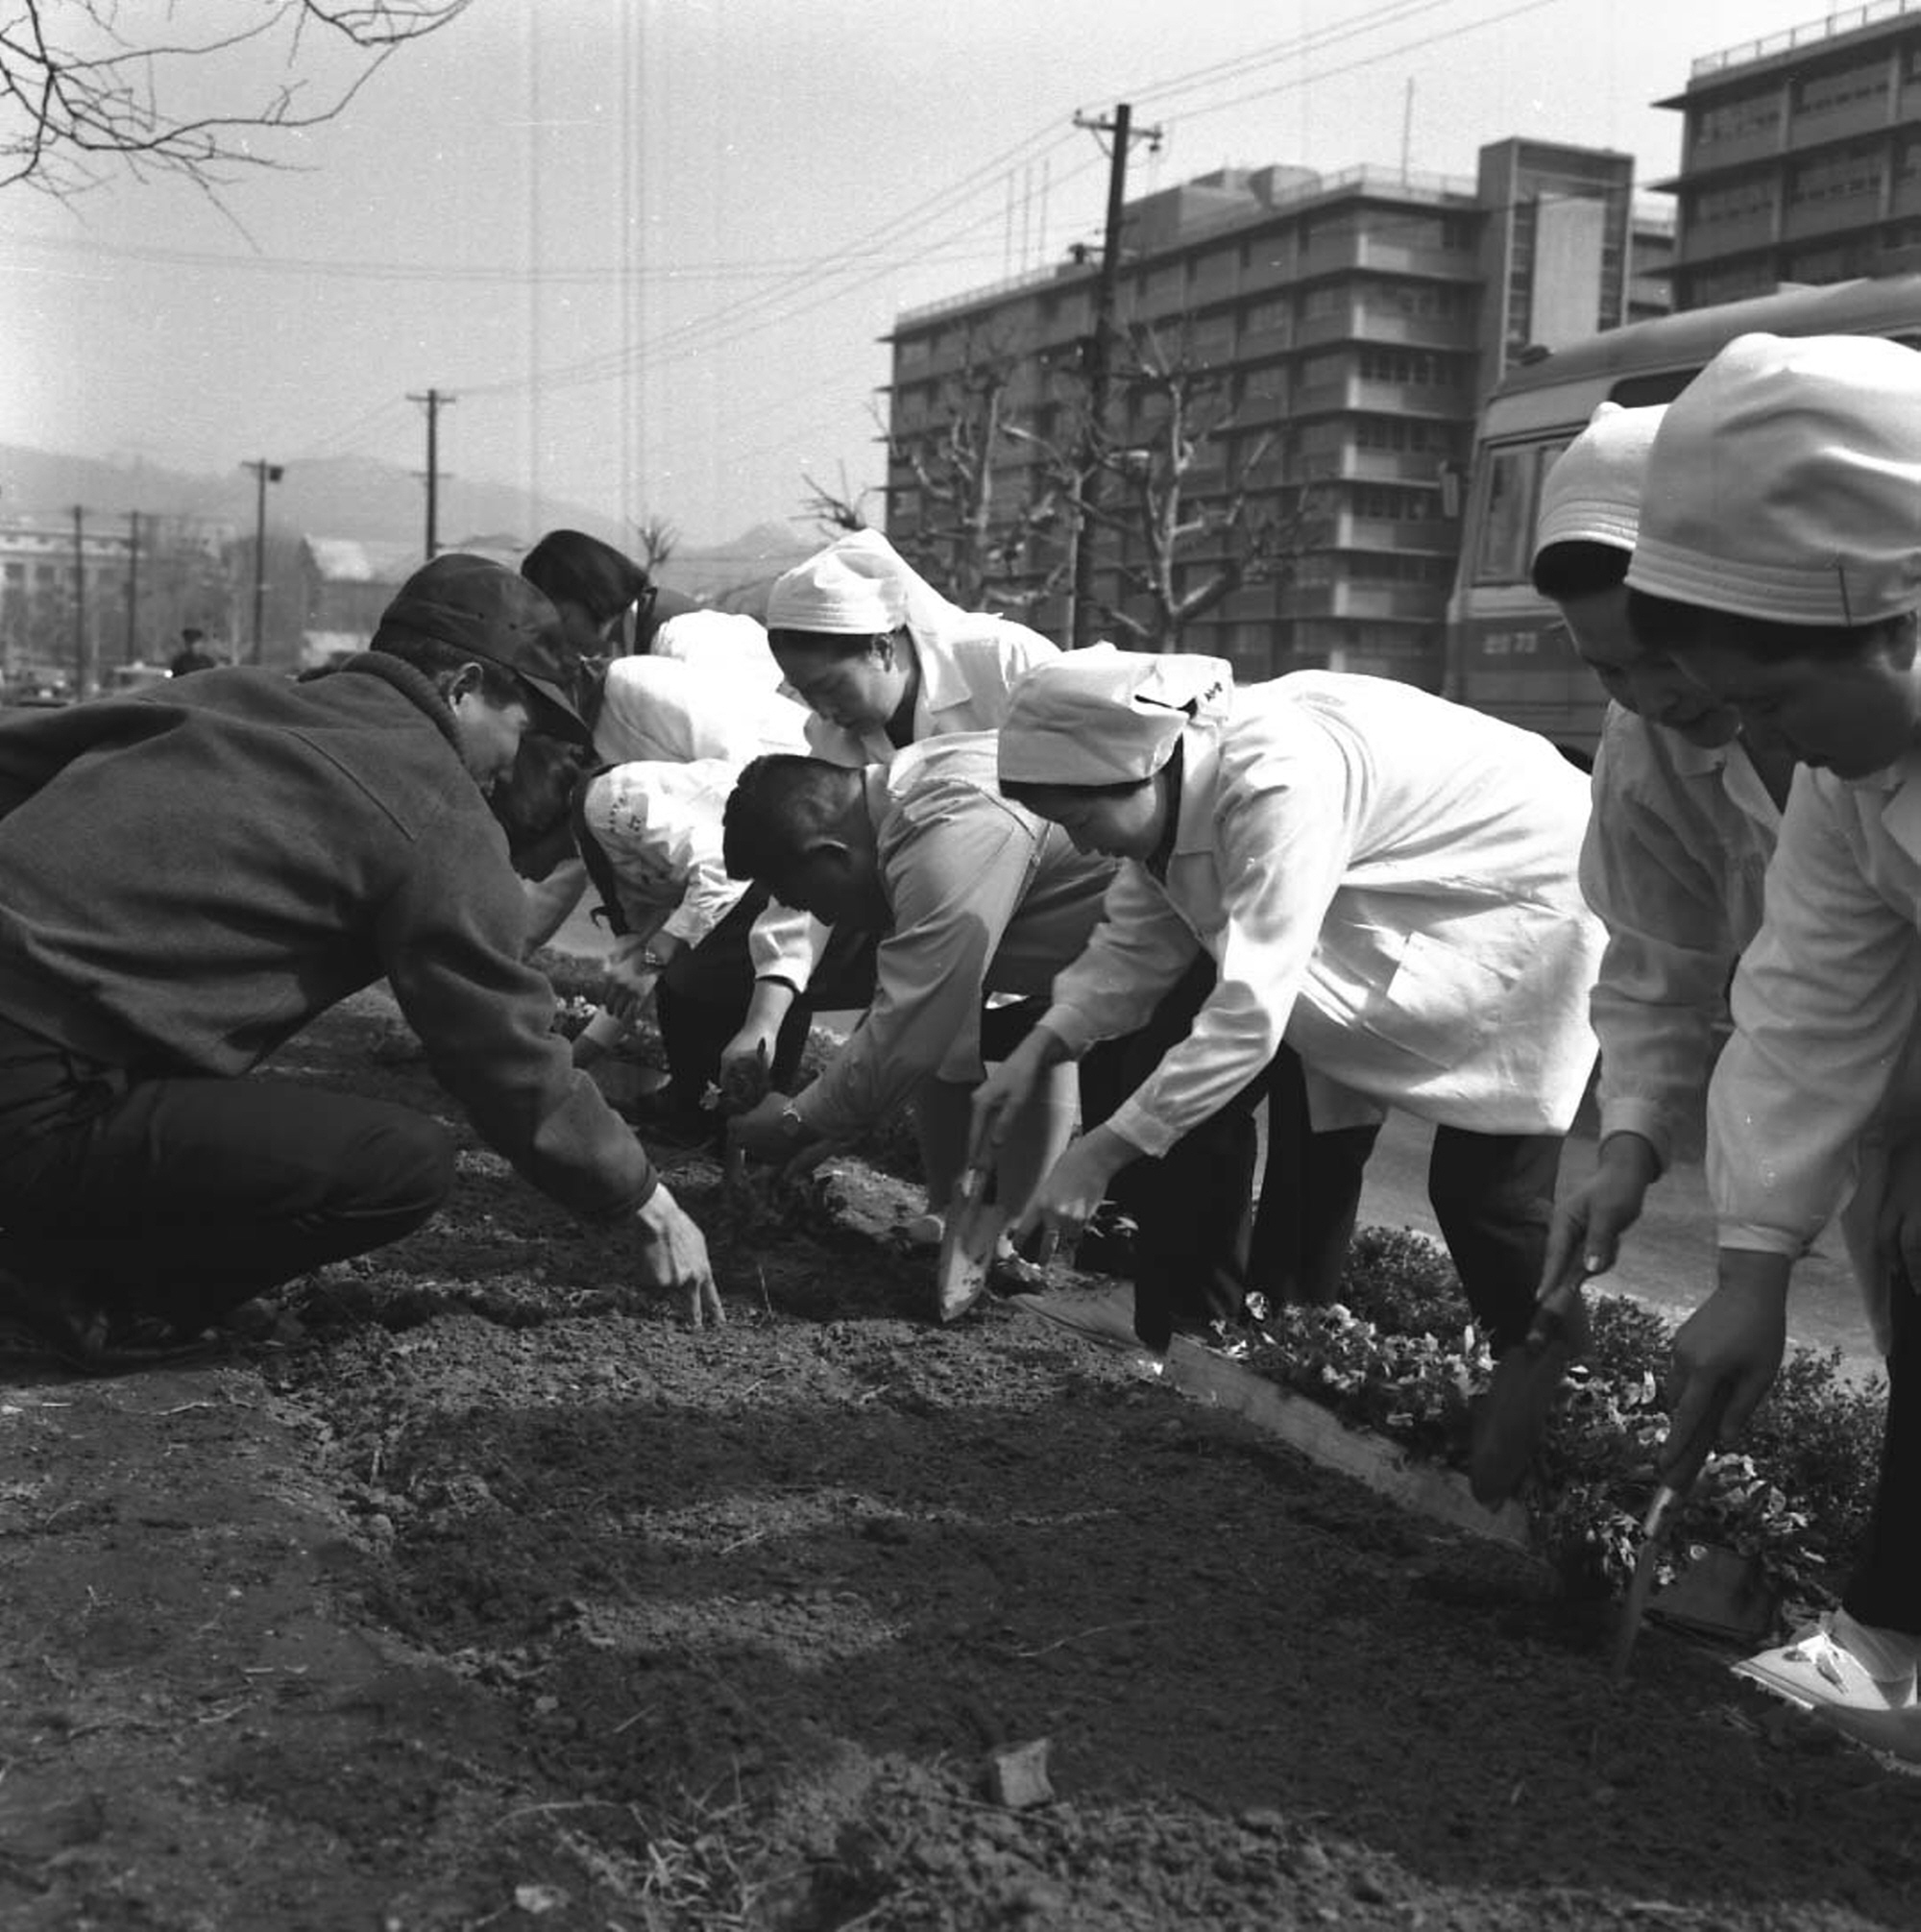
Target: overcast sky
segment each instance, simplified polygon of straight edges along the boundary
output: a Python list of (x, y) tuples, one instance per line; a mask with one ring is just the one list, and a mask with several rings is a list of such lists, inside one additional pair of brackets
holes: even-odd
[[(1469, 177), (1478, 144), (1517, 134), (1632, 151), (1643, 183), (1674, 171), (1681, 118), (1649, 103), (1684, 87), (1692, 59), (1826, 17), (1817, 0), (975, 0), (950, 8), (885, 0), (477, 0), (446, 31), (400, 51), (334, 123), (259, 143), (285, 170), (238, 174), (214, 200), (181, 183), (126, 176), (64, 202), (14, 186), (0, 196), (0, 441), (212, 471), (356, 452), (421, 468), (425, 412), (406, 398), (433, 387), (457, 397), (441, 417), (441, 467), (590, 504), (614, 517), (665, 516), (700, 544), (799, 512), (806, 473), (838, 489), (879, 481), (874, 413), (895, 313), (1058, 258), (1074, 239), (1099, 237), (1107, 162), (1096, 136), (1072, 125), (1126, 101), (1164, 140), (1131, 157), (1131, 196), (1228, 164), (1401, 165)], [(287, 74), (253, 55), (193, 70), (209, 102), (256, 97)], [(166, 10), (176, 33), (211, 13), (226, 22), (257, 0)], [(304, 74), (340, 75), (311, 40)]]

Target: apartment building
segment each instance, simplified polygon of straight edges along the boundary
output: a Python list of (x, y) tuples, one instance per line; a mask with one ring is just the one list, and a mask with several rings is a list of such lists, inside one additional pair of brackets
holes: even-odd
[[(1306, 537), (1279, 580), (1247, 582), (1184, 629), (1180, 647), (1226, 656), (1249, 678), (1312, 666), (1362, 671), (1439, 685), (1446, 600), (1457, 555), (1459, 500), (1481, 398), (1512, 359), (1610, 328), (1657, 295), (1636, 277), (1630, 157), (1515, 138), (1484, 148), (1476, 180), (1428, 177), (1366, 165), (1325, 176), (1297, 166), (1220, 171), (1129, 204), (1112, 314), (1121, 338), (1144, 329), (1190, 364), (1217, 373), (1229, 426), (1198, 441), (1185, 500), (1226, 501), (1243, 487), (1254, 512), (1300, 513)], [(892, 332), (887, 527), (910, 550), (941, 514), (914, 463), (966, 406), (967, 385), (997, 358), (1008, 369), (991, 465), (995, 518), (1008, 527), (1046, 494), (1049, 455), (1073, 442), (1099, 281), (1092, 261), (1071, 261), (902, 314)], [(1065, 542), (1058, 520), (1031, 534), (1008, 566), (1013, 594), (1061, 578)], [(1138, 532), (1102, 531), (1095, 553), (1095, 597), (1121, 598), (1115, 560), (1142, 562), (1150, 545)], [(1232, 538), (1207, 538), (1182, 549), (1176, 588), (1201, 583), (1230, 555)], [(1028, 621), (1060, 635), (1068, 610), (1058, 586), (1037, 597)], [(1124, 393), (1108, 417), (1117, 437), (1151, 436), (1152, 421), (1131, 424)]]
[(1681, 172), (1659, 184), (1678, 197), (1678, 232), (1671, 271), (1675, 306), (1691, 308), (1772, 291), (1783, 283), (1817, 283), (1909, 270), (1921, 263), (1921, 0), (1876, 0), (1876, 4), (1835, 10), (1806, 25), (1695, 60), (1685, 91), (1657, 103), (1684, 115)]

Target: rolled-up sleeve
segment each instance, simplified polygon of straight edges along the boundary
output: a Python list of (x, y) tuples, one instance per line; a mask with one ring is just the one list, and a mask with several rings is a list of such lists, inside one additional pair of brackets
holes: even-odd
[(1217, 952), (1219, 978), (1187, 1038), (1176, 1046), (1110, 1121), (1117, 1133), (1155, 1156), (1212, 1115), (1271, 1062), (1280, 1046), (1330, 906), (1351, 862), (1355, 834), (1349, 770), (1330, 742), (1315, 738), (1291, 750), (1267, 754), (1224, 799), (1218, 849), (1227, 922)]
[(1891, 902), (1866, 874), (1855, 840), (1873, 836), (1865, 825), (1851, 834), (1846, 819), (1875, 807), (1825, 774), (1801, 774), (1793, 790), (1767, 881), (1763, 925), (1736, 972), (1732, 1002), (1735, 1032), (1716, 1067), (1709, 1090), (1708, 1182), (1723, 1247), (1799, 1256), (1832, 1215), (1849, 1183), (1854, 1143), (1878, 1109), (1906, 1049), (1921, 993), (1921, 954), (1911, 910)]
[(876, 992), (864, 1021), (818, 1079), (796, 1098), (795, 1110), (812, 1134), (840, 1140), (877, 1124), (932, 1073), (979, 1078), (979, 1015), (987, 966), (1034, 873), (1038, 844), (1033, 822), (1018, 811), (974, 789), (956, 787), (951, 794), (914, 799), (907, 824), (888, 835), (880, 858), (890, 899), (892, 924), (877, 954)]

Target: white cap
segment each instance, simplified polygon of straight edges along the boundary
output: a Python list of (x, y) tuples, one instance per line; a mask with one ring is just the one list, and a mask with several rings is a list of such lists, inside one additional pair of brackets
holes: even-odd
[(1630, 551), (1635, 548), (1647, 465), (1654, 438), (1666, 405), (1628, 408), (1605, 401), (1597, 406), (1586, 428), (1566, 448), (1550, 467), (1544, 482), (1534, 544), (1534, 557), (1553, 544), (1588, 542)]
[(1198, 718), (1225, 715), (1232, 690), (1232, 670), (1226, 661), (1203, 655), (1129, 653), (1102, 644), (1050, 660), (1026, 673), (1013, 685), (997, 745), (1000, 782), (1091, 787), (1144, 780), (1165, 766), (1185, 726)]
[(905, 599), (899, 575), (908, 568), (879, 533), (863, 530), (840, 539), (777, 578), (769, 594), (766, 623), (768, 631), (784, 629), (833, 635), (872, 636), (891, 631), (905, 621)]
[(1786, 624), (1859, 626), (1921, 606), (1921, 355), (1881, 337), (1844, 335), (1786, 338), (1753, 332), (1731, 341), (1669, 406), (1652, 448), (1638, 540), (1626, 577), (1631, 588), (1702, 607)]

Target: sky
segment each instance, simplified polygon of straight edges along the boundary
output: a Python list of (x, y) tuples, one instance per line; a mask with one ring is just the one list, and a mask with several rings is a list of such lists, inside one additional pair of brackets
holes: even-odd
[[(231, 475), (239, 464), (360, 454), (423, 469), (427, 390), (453, 398), (438, 413), (442, 471), (506, 482), (626, 522), (661, 517), (696, 546), (802, 515), (809, 480), (849, 497), (878, 484), (888, 333), (899, 312), (1051, 263), (1101, 232), (1109, 161), (1095, 121), (1123, 102), (1160, 140), (1131, 145), (1129, 198), (1228, 165), (1379, 166), (1471, 178), (1479, 144), (1517, 134), (1632, 152), (1642, 184), (1677, 167), (1681, 116), (1650, 105), (1684, 88), (1692, 60), (1828, 17), (1818, 0), (978, 0), (958, 8), (871, 0), (477, 0), (440, 33), (399, 49), (331, 122), (254, 137), (264, 166), (231, 170), (214, 189), (116, 166), (82, 194), (0, 189), (0, 442)], [(310, 32), (293, 55), (266, 42), (154, 70), (164, 99), (220, 112), (296, 82), (318, 103), (350, 78), (349, 62)], [(175, 35), (272, 11), (273, 0), (207, 0), (162, 11)]]

